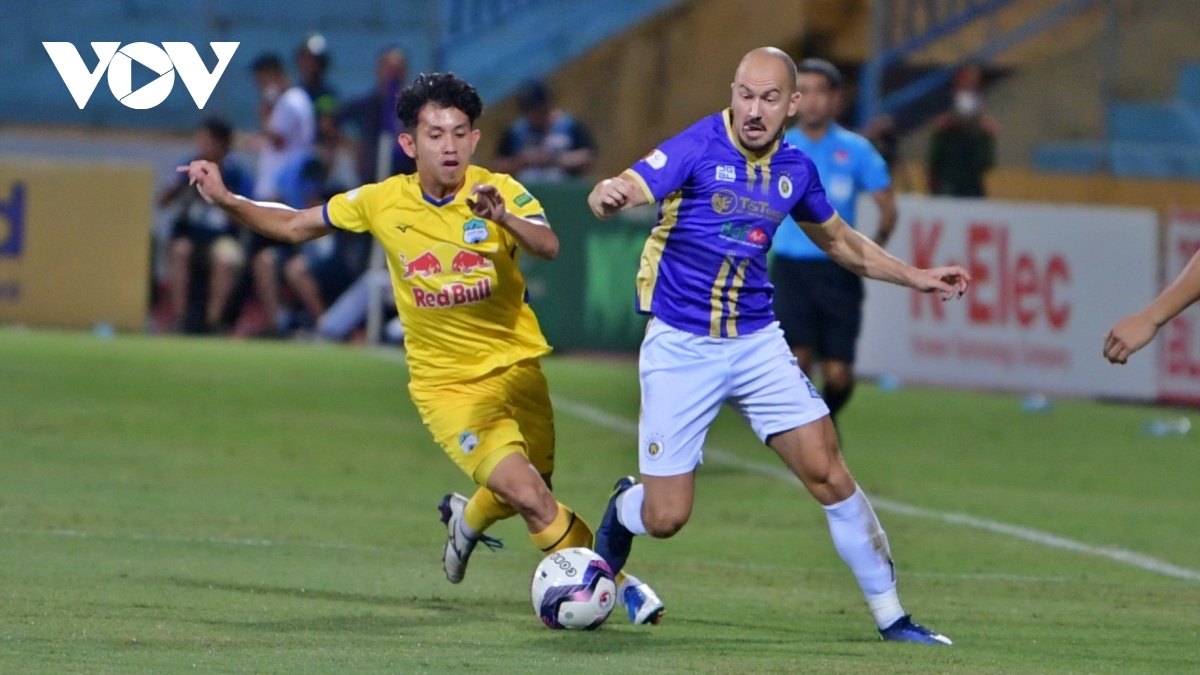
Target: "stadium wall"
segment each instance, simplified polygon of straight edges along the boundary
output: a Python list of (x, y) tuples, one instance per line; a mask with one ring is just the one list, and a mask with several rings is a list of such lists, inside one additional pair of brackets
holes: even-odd
[(107, 324), (123, 330), (139, 330), (144, 326), (148, 300), (150, 252), (150, 218), (153, 178), (150, 168), (126, 165), (59, 161), (7, 160), (0, 162), (0, 322), (76, 328)]

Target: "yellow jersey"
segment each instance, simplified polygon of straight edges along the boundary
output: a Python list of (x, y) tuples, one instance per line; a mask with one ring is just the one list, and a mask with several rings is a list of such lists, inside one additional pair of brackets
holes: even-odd
[(354, 232), (370, 232), (384, 248), (400, 319), (404, 327), (407, 358), (413, 385), (424, 386), (470, 380), (509, 365), (548, 353), (550, 349), (526, 300), (526, 283), (518, 267), (519, 246), (509, 231), (497, 223), (476, 217), (465, 203), (473, 185), (479, 183), (497, 186), (510, 213), (535, 220), (545, 220), (544, 210), (536, 198), (512, 177), (469, 165), (463, 188), (439, 202), (423, 194), (416, 175), (400, 175), (332, 197), (324, 207), (324, 218), (329, 225)]

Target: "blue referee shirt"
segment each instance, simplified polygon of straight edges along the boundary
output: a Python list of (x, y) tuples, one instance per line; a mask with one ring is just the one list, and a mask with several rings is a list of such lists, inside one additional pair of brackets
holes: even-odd
[[(885, 161), (867, 139), (834, 123), (822, 139), (813, 142), (796, 127), (787, 131), (784, 138), (785, 142), (798, 148), (813, 160), (829, 201), (845, 221), (854, 227), (856, 200), (860, 191), (875, 192), (890, 187), (891, 180)], [(773, 247), (774, 254), (794, 259), (828, 259), (827, 255), (817, 247), (789, 216), (780, 226), (775, 235)]]

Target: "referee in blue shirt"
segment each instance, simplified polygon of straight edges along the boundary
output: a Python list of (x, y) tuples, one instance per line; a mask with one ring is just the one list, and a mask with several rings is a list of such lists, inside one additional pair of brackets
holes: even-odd
[[(820, 358), (825, 382), (824, 397), (833, 418), (850, 398), (854, 384), (853, 367), (861, 324), (864, 290), (861, 278), (830, 260), (790, 218), (779, 229), (772, 245), (775, 254), (770, 277), (775, 289), (774, 310), (792, 350), (804, 372), (811, 375), (814, 357)], [(831, 204), (848, 224), (856, 225), (855, 206), (859, 191), (868, 191), (878, 204), (882, 216), (875, 242), (884, 247), (896, 224), (897, 214), (887, 165), (867, 139), (838, 125), (835, 120), (840, 110), (843, 78), (833, 63), (820, 59), (807, 59), (799, 63), (797, 81), (801, 99), (797, 115), (798, 125), (786, 133), (785, 140), (812, 158)]]

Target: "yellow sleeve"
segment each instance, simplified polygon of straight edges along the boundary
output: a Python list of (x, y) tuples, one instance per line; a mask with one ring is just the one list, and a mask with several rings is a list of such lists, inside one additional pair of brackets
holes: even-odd
[(504, 199), (508, 211), (518, 216), (547, 223), (544, 209), (538, 200), (520, 183), (510, 176), (504, 175), (497, 185)]
[(364, 185), (346, 192), (334, 196), (324, 205), (323, 214), (326, 223), (330, 226), (354, 232), (368, 232), (371, 228), (372, 203), (380, 188), (380, 184), (374, 183)]

